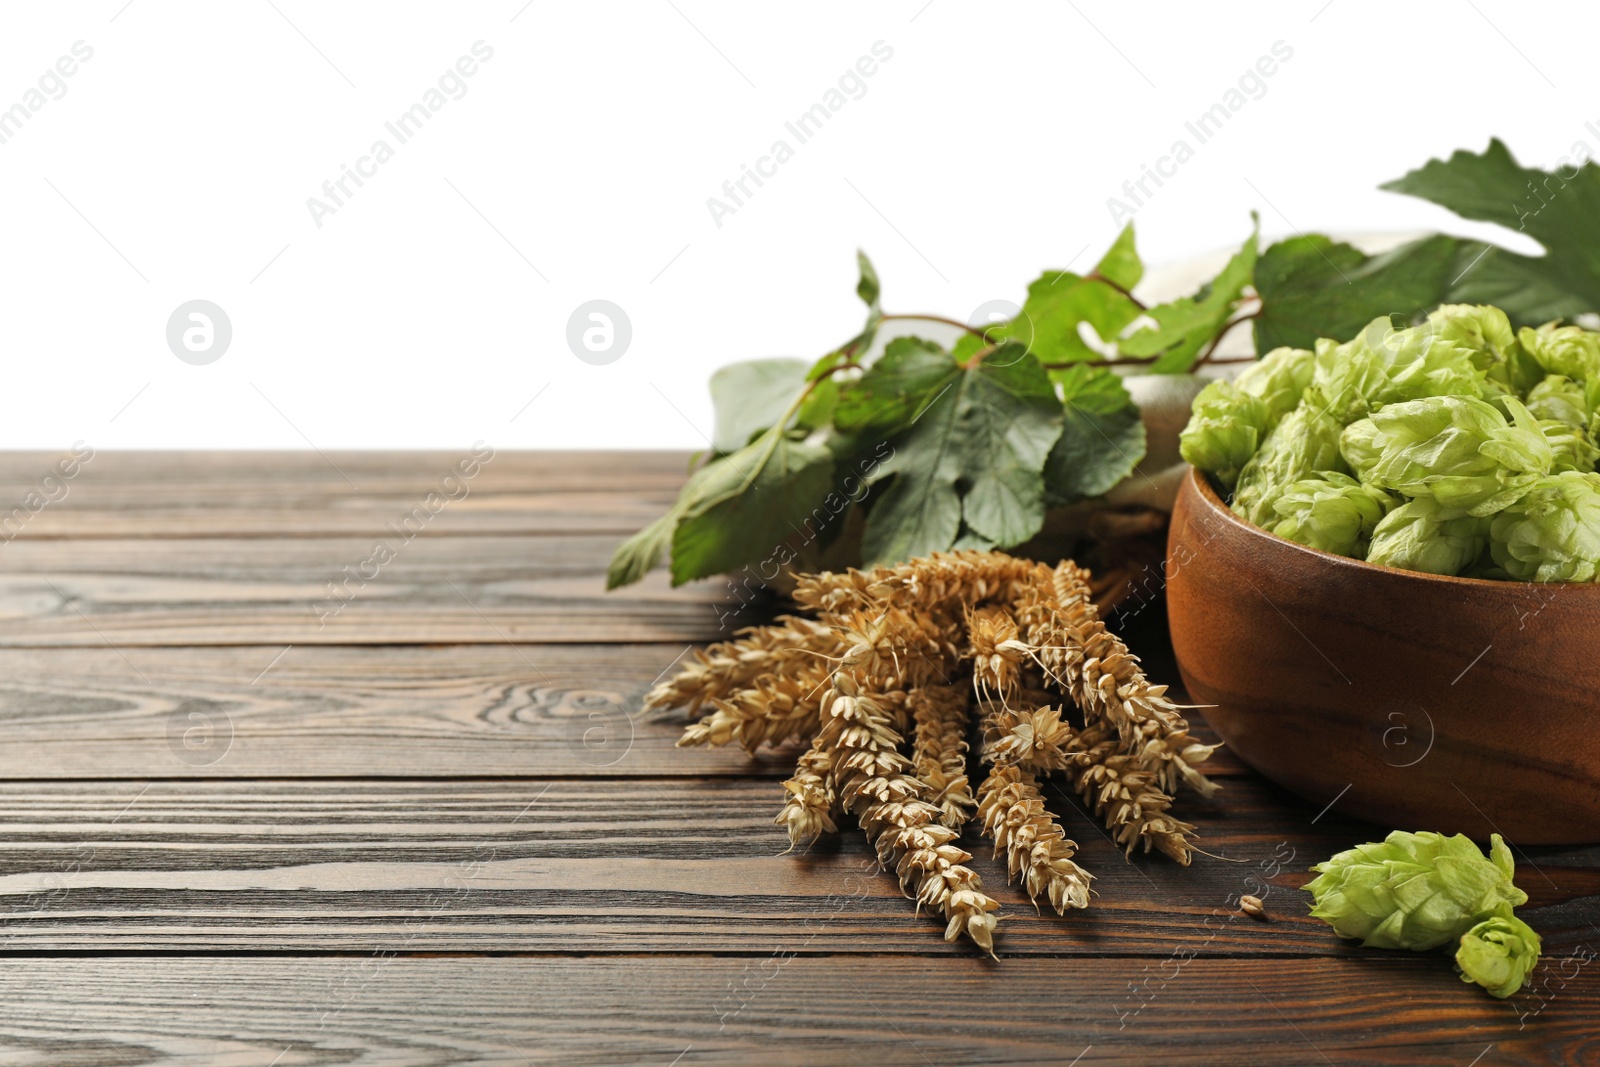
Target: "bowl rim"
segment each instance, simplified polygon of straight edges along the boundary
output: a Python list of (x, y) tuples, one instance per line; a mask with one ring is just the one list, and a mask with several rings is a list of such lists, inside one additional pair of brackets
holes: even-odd
[(1508, 579), (1491, 579), (1435, 574), (1380, 565), (1314, 548), (1290, 540), (1240, 518), (1222, 500), (1209, 477), (1192, 466), (1183, 483), (1192, 488), (1196, 496), (1213, 516), (1218, 516), (1234, 530), (1263, 543), (1277, 546), (1277, 550), (1289, 549), (1322, 560), (1327, 564), (1388, 576), (1386, 580), (1402, 581), (1411, 580), (1437, 585), (1452, 585), (1502, 592), (1544, 589), (1568, 591), (1587, 588), (1590, 596), (1600, 592), (1600, 582), (1533, 582)]

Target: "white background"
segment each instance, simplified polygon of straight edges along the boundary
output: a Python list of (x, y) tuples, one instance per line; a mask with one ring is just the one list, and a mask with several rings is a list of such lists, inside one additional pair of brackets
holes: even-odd
[[(1294, 56), (1136, 215), (1146, 260), (1167, 262), (1241, 241), (1257, 208), (1265, 235), (1437, 228), (1478, 236), (1493, 231), (1375, 187), (1432, 157), (1502, 136), (1523, 163), (1550, 166), (1581, 140), (1600, 147), (1591, 5), (1323, 0), (1249, 4), (967, 3), (951, 0), (775, 5), (712, 0), (418, 4), (100, 0), (92, 3), (8, 5), (0, 47), (0, 109), (15, 103), (80, 39), (94, 55), (1, 149), (0, 447), (192, 448), (509, 447), (702, 447), (711, 422), (705, 378), (719, 364), (762, 355), (819, 355), (858, 329), (853, 250), (875, 257), (888, 309), (966, 316), (986, 299), (1019, 299), (1043, 267), (1087, 269), (1115, 233), (1106, 201), (1157, 158), (1280, 39)], [(479, 39), (494, 57), (319, 230), (305, 203), (381, 136)], [(168, 315), (193, 297), (221, 304), (234, 324), (231, 349), (209, 366), (180, 363), (164, 341)], [(581, 363), (565, 344), (568, 315), (589, 298), (614, 300), (633, 321), (629, 351), (606, 367)], [(813, 105), (879, 40), (894, 54), (811, 142), (799, 146), (782, 126)], [(719, 229), (705, 202), (783, 137), (796, 154)]]

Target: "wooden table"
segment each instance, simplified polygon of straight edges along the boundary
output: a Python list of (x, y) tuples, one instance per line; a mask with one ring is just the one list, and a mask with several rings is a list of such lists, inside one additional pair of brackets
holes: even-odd
[[(717, 586), (671, 590), (661, 573), (618, 595), (601, 591), (614, 544), (666, 508), (686, 470), (683, 454), (499, 454), (463, 483), (445, 481), (463, 457), (451, 454), (98, 454), (66, 482), (45, 483), (56, 456), (9, 454), (0, 467), (0, 702), (6, 743), (0, 747), (0, 1063), (143, 1064), (605, 1064), (1296, 1063), (1600, 1063), (1599, 849), (1528, 850), (1518, 856), (1530, 920), (1547, 938), (1538, 990), (1502, 1003), (1456, 980), (1448, 957), (1358, 951), (1306, 916), (1305, 866), (1381, 831), (1294, 800), (1221, 754), (1219, 799), (1182, 802), (1209, 852), (1186, 870), (1158, 857), (1126, 861), (1073, 802), (1057, 799), (1100, 893), (1087, 913), (1037, 916), (978, 843), (975, 865), (1005, 908), (999, 964), (941, 940), (937, 921), (917, 917), (853, 829), (796, 857), (771, 821), (793, 753), (752, 761), (735, 751), (676, 750), (677, 721), (636, 716), (642, 693), (696, 643), (719, 637)], [(1170, 679), (1158, 614), (1129, 620), (1129, 642)], [(1236, 911), (1246, 891), (1266, 900), (1264, 921)]]

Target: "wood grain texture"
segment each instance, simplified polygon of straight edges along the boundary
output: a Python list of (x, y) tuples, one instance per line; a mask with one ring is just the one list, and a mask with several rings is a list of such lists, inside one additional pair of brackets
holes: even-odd
[(482, 645), (437, 646), (227, 646), (192, 648), (128, 647), (118, 654), (104, 648), (0, 649), (0, 777), (61, 778), (164, 776), (234, 777), (562, 775), (787, 774), (782, 756), (752, 760), (740, 750), (676, 751), (680, 719), (640, 713), (643, 695), (659, 675), (688, 653), (690, 645)]
[[(970, 956), (972, 945), (941, 942), (939, 922), (915, 915), (892, 877), (877, 872), (862, 834), (850, 830), (819, 843), (808, 856), (784, 855), (788, 841), (771, 821), (782, 800), (775, 782), (642, 778), (466, 781), (295, 780), (0, 783), (0, 949), (15, 951), (107, 949), (158, 950), (732, 952), (792, 951)], [(1063, 917), (1035, 914), (973, 832), (966, 840), (976, 867), (1006, 911), (998, 942), (1002, 955), (1350, 955), (1323, 923), (1308, 918), (1302, 885), (1311, 862), (1370, 837), (1369, 827), (1286, 807), (1281, 795), (1252, 778), (1230, 782), (1223, 802), (1185, 806), (1205, 826), (1204, 855), (1186, 869), (1158, 856), (1127, 860), (1070, 799), (1051, 793), (1099, 893), (1090, 909)], [(1600, 947), (1600, 903), (1594, 866), (1600, 849), (1539, 852), (1519, 879), (1533, 896), (1525, 916), (1544, 934), (1549, 954)], [(1263, 898), (1273, 918), (1257, 922), (1236, 911), (1244, 892)]]
[[(412, 513), (471, 450), (459, 452), (333, 452), (322, 455), (298, 452), (98, 452), (70, 478), (59, 477), (57, 453), (0, 453), (0, 540), (133, 538), (371, 536)], [(601, 453), (498, 450), (465, 484), (465, 494), (420, 525), (423, 536), (592, 532), (619, 540), (661, 515), (676, 496), (688, 469), (688, 453), (660, 451)], [(30, 493), (43, 503), (36, 511), (27, 506)]]
[[(661, 572), (619, 594), (602, 593), (604, 566), (617, 541), (666, 507), (684, 478), (684, 455), (500, 453), (369, 578), (329, 601), (328, 586), (364, 563), (461, 457), (445, 453), (99, 454), (68, 482), (66, 495), (5, 525), (56, 457), (0, 454), (0, 910), (0, 1064), (318, 1064), (1073, 1063), (1595, 1063), (1600, 936), (1600, 849), (1516, 850), (1528, 919), (1546, 938), (1534, 989), (1502, 1004), (1457, 981), (1446, 957), (1365, 952), (1305, 916), (1305, 866), (1382, 830), (1293, 798), (1221, 751), (1210, 768), (1225, 788), (1214, 802), (1181, 799), (1206, 851), (1187, 870), (1159, 857), (1126, 861), (1072, 799), (1049, 793), (1099, 892), (1088, 912), (1037, 915), (973, 837), (974, 864), (1004, 908), (999, 965), (940, 939), (940, 923), (915, 913), (852, 827), (797, 857), (771, 821), (793, 755), (676, 749), (677, 716), (638, 716), (641, 695), (675, 657), (753, 617), (727, 614), (726, 587), (668, 588)], [(1178, 680), (1159, 607), (1122, 622), (1156, 681)], [(1266, 900), (1266, 922), (1236, 911), (1241, 892)]]
[[(716, 639), (748, 620), (722, 586), (707, 582), (671, 590), (665, 572), (656, 571), (621, 596), (605, 594), (605, 569), (616, 543), (609, 537), (545, 536), (418, 537), (407, 543), (393, 536), (368, 538), (13, 541), (0, 548), (0, 647), (256, 644), (441, 643), (527, 641), (685, 642)], [(383, 563), (375, 547), (381, 540), (393, 555)]]
[[(641, 713), (643, 695), (660, 676), (689, 655), (692, 645), (441, 645), (437, 646), (256, 646), (0, 649), (0, 778), (423, 776), (549, 775), (787, 777), (793, 770), (794, 749), (748, 756), (740, 749), (676, 749), (684, 721), (680, 712)], [(1208, 765), (1208, 773), (1225, 779), (1244, 770), (1225, 748)]]
[(1541, 999), (1520, 1005), (1467, 994), (1443, 957), (1346, 960), (1191, 960), (1161, 968), (1143, 960), (940, 960), (935, 967), (916, 957), (811, 958), (767, 954), (746, 958), (420, 958), (377, 955), (325, 958), (8, 959), (0, 970), (0, 1039), (8, 1063), (106, 1067), (204, 1063), (255, 1067), (339, 1064), (381, 1067), (457, 1064), (686, 1067), (705, 1064), (925, 1066), (929, 1064), (1377, 1064), (1578, 1067), (1600, 1059), (1600, 983), (1593, 964), (1552, 980)]

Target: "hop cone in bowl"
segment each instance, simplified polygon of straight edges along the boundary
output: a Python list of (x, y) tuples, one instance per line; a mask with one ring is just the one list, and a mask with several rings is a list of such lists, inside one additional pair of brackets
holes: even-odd
[(1330, 471), (1290, 484), (1272, 505), (1279, 521), (1268, 527), (1279, 536), (1317, 549), (1364, 559), (1375, 527), (1398, 501), (1383, 490), (1362, 484), (1348, 475)]
[(1366, 559), (1372, 563), (1432, 574), (1456, 575), (1478, 559), (1489, 542), (1490, 519), (1467, 516), (1455, 517), (1431, 498), (1419, 498), (1404, 503), (1390, 511), (1374, 528)]
[(1593, 582), (1600, 576), (1600, 474), (1567, 471), (1540, 480), (1527, 494), (1492, 519), (1490, 526), (1490, 551), (1495, 563), (1514, 579), (1528, 581)]
[(1546, 372), (1588, 382), (1600, 377), (1600, 335), (1576, 326), (1559, 326), (1548, 324), (1537, 329), (1523, 327), (1518, 334), (1520, 345)]
[(1513, 908), (1525, 902), (1528, 896), (1513, 884), (1514, 864), (1509, 850), (1498, 834), (1492, 836), (1488, 858), (1465, 835), (1445, 836), (1439, 833), (1394, 831), (1383, 842), (1362, 844), (1312, 868), (1319, 876), (1306, 886), (1316, 900), (1311, 914), (1329, 923), (1340, 936), (1360, 940), (1365, 947), (1426, 950), (1455, 941), (1485, 919), (1511, 916)]

